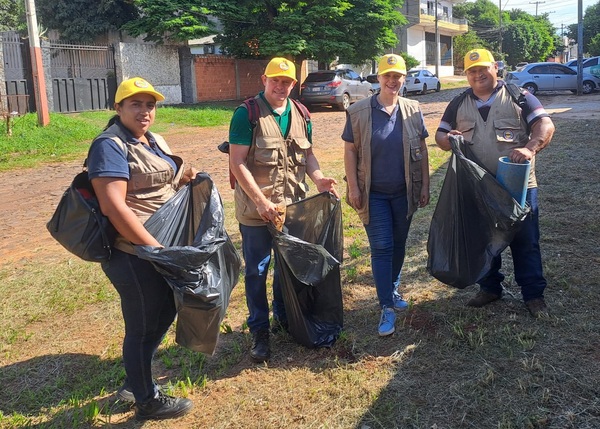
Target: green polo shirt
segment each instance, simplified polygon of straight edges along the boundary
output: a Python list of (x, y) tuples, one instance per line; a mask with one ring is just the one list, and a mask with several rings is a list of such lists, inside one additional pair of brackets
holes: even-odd
[[(229, 132), (229, 140), (230, 144), (234, 144), (250, 146), (252, 144), (253, 128), (248, 116), (248, 112), (244, 104), (235, 110), (230, 123)], [(290, 119), (291, 103), (288, 98), (285, 110), (280, 114), (274, 111), (264, 96), (264, 92), (261, 92), (259, 95), (269, 108), (274, 118), (277, 122), (284, 136), (287, 137), (290, 127)], [(312, 144), (312, 125), (309, 121), (308, 126), (308, 139)]]

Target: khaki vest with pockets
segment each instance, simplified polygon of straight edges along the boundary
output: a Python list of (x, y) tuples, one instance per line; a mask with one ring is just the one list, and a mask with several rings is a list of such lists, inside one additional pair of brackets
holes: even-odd
[[(422, 169), (421, 162), (423, 156), (421, 152), (422, 126), (421, 114), (418, 101), (399, 98), (399, 107), (403, 122), (403, 141), (405, 180), (407, 188), (408, 216), (410, 216), (416, 211), (422, 188)], [(370, 191), (371, 177), (371, 155), (372, 115), (371, 98), (354, 103), (348, 110), (354, 138), (354, 143), (358, 152), (357, 173), (358, 184), (363, 200), (363, 207), (357, 209), (357, 213), (365, 226), (369, 223), (369, 213), (368, 196)]]
[[(183, 174), (183, 160), (179, 157), (172, 154), (171, 150), (163, 137), (157, 134), (152, 134), (159, 148), (173, 159), (177, 166), (177, 173), (173, 172), (171, 165), (165, 160), (147, 150), (142, 144), (126, 144), (127, 137), (116, 123), (95, 139), (102, 139), (109, 138), (113, 140), (121, 147), (127, 150), (127, 158), (129, 166), (130, 178), (127, 184), (126, 204), (136, 215), (142, 224), (160, 207), (175, 194)], [(127, 253), (134, 254), (133, 245), (123, 237), (119, 235), (116, 240), (114, 247)]]
[[(282, 132), (269, 107), (258, 95), (255, 100), (260, 108), (260, 115), (253, 133), (253, 141), (249, 150), (246, 163), (256, 182), (264, 196), (274, 203), (287, 205), (305, 198), (308, 188), (305, 181), (307, 154), (311, 144), (308, 138), (306, 123), (302, 114), (294, 104), (290, 102), (291, 107), (290, 128), (287, 138), (283, 136)], [(236, 218), (241, 224), (249, 226), (260, 226), (265, 224), (258, 212), (255, 204), (247, 195), (238, 183), (234, 192), (235, 198)]]
[[(463, 133), (464, 140), (471, 143), (471, 148), (474, 154), (487, 170), (496, 175), (499, 157), (507, 156), (515, 148), (524, 147), (529, 141), (526, 124), (522, 115), (522, 110), (514, 101), (506, 88), (502, 87), (498, 92), (492, 104), (486, 121), (481, 117), (475, 100), (468, 95), (459, 106), (456, 117), (457, 129)], [(528, 188), (537, 187), (535, 172), (535, 157), (531, 161), (530, 173), (528, 181)]]

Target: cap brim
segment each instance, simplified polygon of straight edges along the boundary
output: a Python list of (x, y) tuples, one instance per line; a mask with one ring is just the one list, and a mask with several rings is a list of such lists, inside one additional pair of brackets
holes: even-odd
[(292, 77), (288, 75), (284, 74), (265, 74), (265, 76), (269, 78), (278, 77), (286, 77), (291, 79), (294, 80), (295, 83), (298, 80), (294, 77)]
[(407, 74), (406, 70), (398, 69), (389, 69), (377, 74), (380, 75), (384, 75), (390, 73), (398, 73), (403, 75), (407, 75)]
[(469, 70), (471, 68), (480, 66), (483, 67), (487, 67), (491, 66), (496, 63), (488, 62), (477, 62), (479, 63), (475, 63), (466, 68), (465, 67), (465, 71)]

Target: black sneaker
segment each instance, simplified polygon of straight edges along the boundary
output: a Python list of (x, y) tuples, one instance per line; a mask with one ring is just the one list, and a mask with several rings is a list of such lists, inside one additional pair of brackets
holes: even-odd
[(123, 384), (118, 390), (116, 394), (117, 399), (123, 402), (126, 402), (131, 403), (135, 402), (135, 397), (128, 384)]
[(183, 416), (194, 406), (191, 400), (184, 398), (177, 398), (166, 395), (159, 390), (156, 397), (144, 403), (135, 403), (137, 421), (138, 420), (158, 420), (176, 418)]
[[(118, 390), (116, 394), (117, 399), (123, 402), (133, 403), (135, 402), (135, 398), (127, 379), (122, 386)], [(155, 385), (158, 390), (162, 390), (163, 386), (158, 384), (155, 379), (154, 382)]]
[(253, 333), (253, 340), (250, 355), (253, 361), (260, 363), (267, 361), (270, 358), (269, 331), (268, 329), (263, 329)]

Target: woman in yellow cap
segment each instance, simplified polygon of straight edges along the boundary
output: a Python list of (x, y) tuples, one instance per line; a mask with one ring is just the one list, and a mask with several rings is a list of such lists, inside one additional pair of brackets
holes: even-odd
[(428, 135), (418, 102), (400, 97), (400, 92), (406, 77), (406, 67), (403, 57), (389, 53), (380, 59), (378, 67), (379, 94), (353, 104), (347, 111), (346, 122), (342, 137), (345, 143), (344, 159), (347, 184), (347, 201), (357, 212), (364, 225), (370, 243), (372, 271), (381, 310), (378, 331), (379, 336), (387, 336), (395, 331), (395, 310), (402, 310), (408, 306), (398, 291), (402, 266), (404, 261), (406, 241), (412, 217), (417, 208), (426, 206), (429, 202), (429, 178), (428, 155), (425, 139)]
[(124, 81), (119, 85), (115, 97), (115, 115), (101, 134), (92, 141), (87, 160), (88, 173), (103, 212), (115, 227), (118, 233), (110, 261), (102, 262), (102, 268), (120, 295), (122, 312), (125, 323), (125, 336), (123, 344), (123, 361), (127, 379), (117, 395), (122, 400), (135, 402), (136, 416), (140, 420), (173, 418), (186, 414), (193, 404), (187, 399), (164, 395), (153, 380), (151, 366), (153, 356), (177, 314), (172, 291), (164, 279), (149, 262), (139, 258), (134, 254), (133, 245), (163, 246), (144, 227), (144, 222), (184, 184), (192, 180), (196, 173), (191, 167), (184, 170), (182, 159), (174, 155), (162, 137), (149, 131), (156, 115), (156, 103), (165, 99), (146, 79), (136, 77)]

